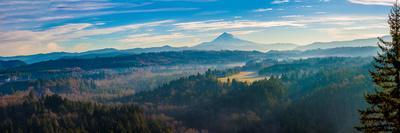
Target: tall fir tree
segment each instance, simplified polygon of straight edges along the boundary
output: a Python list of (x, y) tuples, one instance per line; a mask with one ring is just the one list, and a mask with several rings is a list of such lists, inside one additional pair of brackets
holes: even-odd
[(374, 93), (366, 95), (365, 98), (370, 105), (367, 109), (360, 111), (361, 116), (360, 120), (362, 125), (356, 128), (360, 131), (365, 132), (391, 132), (400, 133), (400, 7), (396, 1), (390, 13), (388, 23), (390, 27), (390, 32), (392, 39), (391, 41), (386, 41), (379, 37), (379, 41), (378, 45), (381, 50), (375, 58), (374, 66), (375, 70), (370, 72), (373, 80), (377, 86)]

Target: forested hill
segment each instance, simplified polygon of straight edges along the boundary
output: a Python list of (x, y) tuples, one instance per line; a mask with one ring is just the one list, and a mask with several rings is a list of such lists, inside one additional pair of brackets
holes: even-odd
[(134, 55), (125, 56), (109, 57), (100, 58), (82, 59), (64, 59), (54, 60), (36, 63), (11, 69), (4, 72), (10, 72), (19, 71), (17, 72), (30, 71), (57, 70), (69, 68), (92, 69), (115, 68), (139, 67), (152, 66), (174, 65), (183, 64), (213, 64), (235, 62), (245, 62), (253, 59), (260, 58), (264, 56), (262, 52), (229, 51), (184, 51), (180, 52), (170, 52), (150, 53), (146, 53)]
[(304, 60), (285, 61), (277, 63), (275, 65), (261, 69), (258, 74), (265, 75), (270, 75), (286, 73), (286, 74), (290, 73), (294, 73), (299, 71), (316, 72), (320, 71), (322, 69), (328, 68), (332, 69), (349, 68), (355, 68), (360, 66), (361, 65), (367, 65), (369, 64), (374, 60), (370, 57), (356, 57), (352, 58), (340, 57), (330, 57), (326, 58), (312, 58)]
[(0, 60), (0, 70), (3, 69), (7, 69), (21, 66), (26, 65), (26, 63), (22, 61), (17, 60), (3, 61)]
[(164, 132), (162, 133), (172, 132), (172, 129), (165, 126), (157, 121), (148, 119), (144, 116), (143, 111), (136, 106), (130, 105), (116, 105), (110, 106), (93, 104), (89, 103), (68, 101), (56, 95), (41, 97), (43, 98), (36, 98), (31, 92), (29, 96), (25, 97), (25, 101), (21, 104), (10, 105), (5, 107), (0, 107), (0, 126), (1, 132), (7, 133), (20, 132), (54, 133), (57, 132), (99, 132), (97, 133), (124, 132), (151, 133)]

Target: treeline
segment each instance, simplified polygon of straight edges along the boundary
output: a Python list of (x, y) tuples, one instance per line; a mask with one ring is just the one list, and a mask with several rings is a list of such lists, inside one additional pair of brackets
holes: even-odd
[(22, 81), (3, 83), (5, 84), (0, 85), (0, 96), (3, 95), (8, 95), (13, 94), (17, 92), (21, 92), (29, 90), (33, 90), (41, 94), (44, 94), (48, 92), (60, 94), (61, 93), (74, 93), (78, 94), (81, 92), (98, 91), (102, 91), (100, 90), (95, 90), (97, 89), (97, 85), (95, 84), (94, 80), (89, 80), (78, 78), (74, 78), (70, 77), (72, 78), (64, 78), (48, 80), (40, 80)]
[(254, 60), (247, 62), (246, 62), (245, 66), (242, 67), (242, 70), (251, 71), (259, 71), (260, 69), (267, 68), (271, 66), (279, 63), (280, 62), (276, 59), (264, 59), (262, 60)]
[(102, 132), (106, 133), (113, 132), (138, 132), (142, 133), (173, 132), (172, 128), (167, 127), (158, 121), (150, 120), (145, 117), (142, 110), (136, 106), (132, 105), (113, 105), (111, 106), (80, 102), (75, 102), (64, 99), (57, 95), (47, 96), (40, 98), (36, 98), (31, 92), (22, 104), (11, 105), (0, 108), (0, 128), (2, 133), (25, 132), (38, 132), (45, 133), (68, 132)]
[(260, 70), (259, 73), (261, 75), (279, 75), (284, 73), (286, 74), (295, 73), (293, 74), (300, 73), (314, 73), (327, 68), (331, 69), (350, 68), (358, 67), (364, 65), (369, 64), (373, 61), (371, 57), (352, 57), (354, 58), (346, 57), (328, 57), (326, 58), (318, 58), (302, 59), (290, 61), (283, 61), (275, 64), (269, 67), (265, 67), (265, 68)]
[(59, 73), (46, 73), (50, 75), (46, 77), (44, 73), (31, 73), (34, 75), (18, 73), (13, 75), (20, 78), (16, 81), (5, 82), (0, 85), (0, 96), (11, 95), (20, 92), (24, 92), (29, 90), (33, 90), (41, 94), (51, 93), (63, 95), (86, 95), (90, 94), (97, 95), (126, 95), (126, 93), (130, 94), (134, 92), (139, 92), (145, 90), (151, 90), (176, 79), (198, 73), (208, 73), (222, 77), (238, 73), (241, 69), (240, 66), (222, 71), (216, 70), (196, 70), (195, 68), (188, 70), (177, 71), (173, 70), (170, 72), (154, 72), (150, 70), (132, 70), (128, 72), (103, 71), (83, 72)]

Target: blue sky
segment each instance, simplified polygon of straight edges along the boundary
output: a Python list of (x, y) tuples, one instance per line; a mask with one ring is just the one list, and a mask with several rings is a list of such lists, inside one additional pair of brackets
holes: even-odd
[(124, 49), (140, 47), (151, 47), (167, 45), (176, 46), (192, 46), (202, 42), (209, 41), (223, 32), (229, 32), (241, 38), (260, 43), (294, 43), (303, 45), (314, 42), (320, 42), (346, 40), (384, 36), (388, 31), (386, 21), (386, 17), (394, 0), (0, 0), (0, 56), (22, 55), (62, 51), (75, 52), (105, 48), (111, 48)]

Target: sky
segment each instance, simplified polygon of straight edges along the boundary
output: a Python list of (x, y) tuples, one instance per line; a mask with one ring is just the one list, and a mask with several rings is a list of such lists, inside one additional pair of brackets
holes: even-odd
[(210, 41), (223, 32), (229, 32), (242, 39), (265, 44), (274, 43), (292, 43), (303, 45), (318, 42), (340, 41), (383, 36), (388, 34), (387, 22), (387, 15), (395, 0), (0, 0), (0, 56), (28, 55), (32, 54), (64, 51), (69, 52), (78, 52), (97, 49), (108, 48), (121, 49), (155, 47), (167, 45), (178, 47), (183, 46), (193, 46), (202, 42)]

